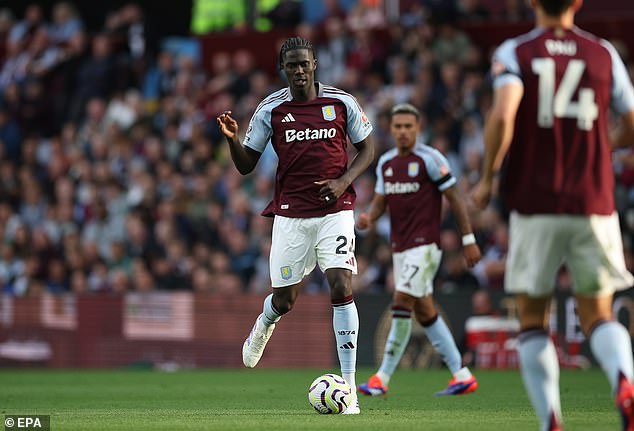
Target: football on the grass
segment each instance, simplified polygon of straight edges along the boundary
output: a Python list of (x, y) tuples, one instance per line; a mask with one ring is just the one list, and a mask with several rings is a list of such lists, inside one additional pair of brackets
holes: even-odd
[(352, 391), (345, 379), (335, 374), (324, 374), (313, 381), (309, 388), (308, 395), (309, 401), (315, 410), (321, 414), (340, 414), (349, 406), (352, 400)]

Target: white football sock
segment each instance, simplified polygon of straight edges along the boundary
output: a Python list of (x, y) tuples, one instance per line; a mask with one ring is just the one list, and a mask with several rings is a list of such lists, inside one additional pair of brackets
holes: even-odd
[(408, 344), (411, 334), (412, 328), (411, 311), (400, 307), (392, 307), (392, 317), (390, 331), (385, 346), (381, 365), (377, 373), (384, 385), (388, 385), (392, 375), (396, 369)]
[(281, 316), (274, 307), (272, 302), (273, 294), (270, 294), (265, 298), (263, 306), (263, 312), (261, 320), (264, 326), (268, 327), (279, 321), (281, 318)]
[(619, 372), (622, 372), (628, 380), (632, 381), (633, 373), (633, 365), (631, 339), (626, 329), (619, 323), (615, 321), (604, 321), (595, 326), (590, 335), (590, 347), (595, 357), (608, 377), (613, 393), (616, 393), (618, 386), (618, 380)]
[(471, 379), (473, 376), (468, 367), (463, 367), (455, 373), (453, 374), (457, 381), (463, 381)]
[(556, 419), (561, 423), (561, 411), (559, 387), (559, 365), (555, 347), (547, 333), (542, 328), (520, 332), (519, 356), (522, 376), (527, 392), (540, 421), (540, 429), (548, 430), (552, 413)]
[(461, 356), (450, 331), (442, 317), (438, 315), (436, 319), (427, 325), (423, 324), (426, 334), (436, 351), (442, 356), (443, 360), (448, 367), (452, 374), (456, 374), (462, 367), (462, 361)]
[(337, 349), (341, 370), (342, 376), (349, 384), (352, 390), (356, 393), (356, 382), (355, 378), (357, 349), (357, 342), (359, 327), (359, 320), (356, 306), (350, 295), (342, 304), (333, 304), (333, 327), (337, 345)]

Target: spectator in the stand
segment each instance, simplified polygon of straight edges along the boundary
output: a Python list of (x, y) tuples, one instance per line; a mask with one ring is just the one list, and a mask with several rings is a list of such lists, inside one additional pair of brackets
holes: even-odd
[(70, 279), (70, 291), (76, 295), (81, 295), (85, 294), (89, 292), (89, 288), (88, 279), (86, 275), (83, 271), (77, 270), (72, 272)]
[(440, 65), (439, 78), (433, 88), (428, 107), (430, 114), (436, 118), (440, 118), (444, 115), (449, 115), (455, 118), (462, 114), (461, 77), (461, 67), (459, 63), (448, 60)]
[(244, 286), (248, 286), (251, 279), (255, 271), (256, 260), (258, 251), (250, 247), (247, 236), (242, 231), (236, 230), (228, 238), (228, 244), (229, 258), (231, 262), (231, 269), (234, 274), (239, 274), (242, 279)]
[(92, 98), (108, 98), (114, 89), (115, 72), (116, 72), (114, 60), (112, 56), (111, 42), (106, 34), (99, 34), (93, 37), (91, 55), (81, 64), (78, 71), (73, 105), (71, 118), (76, 121), (83, 117), (83, 110), (87, 102)]
[[(18, 39), (19, 40), (7, 42), (6, 56), (6, 60), (0, 70), (0, 90), (5, 90), (13, 84), (20, 83), (26, 78), (27, 73), (26, 69), (28, 61), (28, 55), (24, 50), (26, 45), (22, 40)], [(7, 98), (6, 92), (3, 98)]]
[(482, 0), (458, 0), (457, 4), (458, 8), (457, 12), (461, 20), (470, 21), (481, 21), (486, 19), (489, 17), (490, 13), (489, 9), (484, 5), (482, 4)]
[(379, 62), (382, 66), (383, 62), (382, 59), (384, 55), (382, 44), (375, 40), (373, 33), (365, 29), (359, 29), (353, 33), (348, 54), (347, 63), (350, 68), (356, 70), (360, 75), (376, 70), (379, 66)]
[(109, 286), (111, 291), (116, 294), (121, 294), (125, 293), (129, 290), (130, 286), (130, 275), (126, 272), (122, 270), (113, 270), (109, 275)]
[(49, 32), (52, 42), (56, 44), (66, 44), (79, 33), (83, 31), (83, 23), (75, 8), (70, 2), (63, 1), (58, 3), (53, 7), (52, 16), (53, 17), (51, 26), (49, 28)]
[(63, 55), (63, 51), (58, 47), (51, 44), (50, 34), (47, 28), (43, 27), (39, 27), (34, 33), (28, 47), (28, 55), (27, 74), (32, 77), (41, 78), (51, 70), (61, 59)]
[(0, 292), (4, 292), (24, 271), (25, 265), (25, 261), (16, 255), (14, 246), (11, 242), (5, 241), (0, 244)]
[(0, 159), (5, 158), (15, 163), (17, 163), (20, 157), (20, 153), (21, 133), (19, 125), (10, 117), (7, 109), (0, 105), (0, 147), (4, 147), (0, 151)]
[(92, 208), (93, 214), (91, 219), (83, 230), (82, 239), (83, 243), (94, 243), (98, 248), (100, 257), (105, 260), (112, 259), (112, 243), (117, 240), (122, 240), (124, 235), (123, 230), (123, 226), (112, 222), (105, 203), (101, 200), (97, 200)]
[(110, 286), (108, 278), (108, 272), (107, 265), (101, 260), (97, 260), (92, 266), (90, 272), (89, 272), (87, 281), (89, 290), (93, 292), (104, 292), (109, 290)]
[(399, 104), (408, 102), (412, 91), (412, 82), (408, 68), (409, 66), (405, 58), (400, 56), (397, 56), (392, 58), (388, 65), (390, 78), (389, 80), (389, 84), (385, 86), (382, 92), (382, 96), (387, 99), (386, 102), (390, 104)]
[(203, 266), (198, 266), (193, 270), (192, 275), (192, 288), (194, 292), (199, 292), (210, 293), (212, 285), (212, 280), (211, 275), (207, 267)]
[(495, 309), (491, 296), (490, 291), (486, 289), (477, 289), (473, 294), (471, 298), (472, 308), (471, 314), (475, 316), (490, 316), (499, 314), (499, 311)]
[(140, 93), (135, 90), (129, 90), (123, 94), (116, 94), (108, 105), (105, 118), (107, 126), (115, 125), (119, 130), (127, 131), (138, 119), (143, 114), (142, 109), (142, 102)]
[(441, 65), (448, 61), (459, 62), (464, 62), (471, 46), (470, 38), (465, 33), (458, 29), (455, 23), (448, 20), (440, 23), (438, 33), (433, 42), (432, 48), (436, 61)]
[(348, 54), (348, 43), (347, 35), (345, 31), (345, 23), (343, 19), (337, 16), (328, 16), (324, 22), (324, 36), (325, 40), (317, 46), (317, 55), (320, 61), (320, 78), (325, 82), (332, 82), (334, 86), (339, 84), (344, 77), (346, 70), (346, 58)]
[(463, 164), (467, 165), (467, 160), (471, 152), (475, 152), (481, 155), (484, 153), (483, 136), (483, 132), (482, 127), (478, 119), (473, 115), (465, 117), (462, 121), (462, 127), (459, 145), (459, 154)]
[(9, 42), (14, 43), (20, 41), (26, 45), (28, 45), (31, 38), (38, 28), (47, 26), (46, 25), (42, 8), (38, 3), (31, 3), (25, 10), (24, 18), (12, 27), (9, 34)]
[(234, 74), (231, 67), (231, 57), (228, 52), (221, 51), (213, 54), (211, 58), (211, 69), (212, 75), (206, 86), (209, 96), (213, 97), (229, 88), (234, 79)]
[(5, 58), (6, 51), (6, 46), (8, 42), (9, 33), (11, 29), (14, 24), (14, 16), (10, 9), (6, 8), (1, 8), (0, 11), (0, 63), (4, 62)]
[(45, 290), (50, 293), (57, 294), (68, 292), (70, 287), (67, 275), (67, 270), (62, 259), (56, 258), (49, 261), (47, 271), (47, 275), (45, 285)]
[(117, 55), (117, 72), (118, 84), (123, 88), (132, 85), (137, 86), (141, 84), (150, 56), (156, 52), (156, 37), (142, 9), (137, 4), (129, 3), (124, 5), (118, 10), (111, 13), (106, 22), (105, 29)]
[(119, 239), (115, 239), (110, 243), (111, 249), (110, 254), (107, 263), (110, 270), (121, 270), (128, 274), (131, 273), (132, 265), (131, 267), (132, 261), (126, 253), (125, 244), (123, 240)]
[(29, 132), (39, 136), (49, 136), (53, 130), (52, 119), (52, 110), (51, 101), (47, 94), (43, 82), (34, 78), (24, 82), (23, 89), (23, 96), (21, 102), (20, 113), (21, 127)]
[(20, 218), (28, 227), (30, 229), (40, 226), (44, 221), (46, 214), (47, 204), (46, 200), (42, 195), (40, 186), (38, 182), (31, 179), (27, 182), (23, 183), (22, 193), (23, 199), (19, 212)]
[(159, 100), (172, 92), (175, 84), (175, 71), (174, 58), (173, 54), (167, 51), (162, 51), (159, 55), (155, 66), (148, 69), (145, 76), (143, 86), (143, 96), (147, 103), (158, 104)]
[(132, 285), (136, 291), (141, 292), (149, 292), (154, 290), (156, 286), (155, 280), (153, 275), (144, 262), (139, 261), (133, 264), (132, 280)]
[(16, 275), (12, 282), (9, 282), (5, 287), (5, 291), (16, 296), (25, 296), (39, 293), (36, 288), (36, 279), (39, 268), (39, 261), (36, 255), (27, 255), (24, 259), (24, 264), (23, 271)]
[(232, 59), (232, 69), (234, 73), (233, 80), (229, 89), (232, 95), (237, 98), (241, 98), (250, 93), (250, 78), (254, 70), (254, 59), (252, 53), (244, 48), (235, 52)]
[(504, 9), (502, 10), (501, 17), (505, 22), (511, 22), (526, 21), (532, 18), (532, 11), (524, 0), (505, 0)]
[[(341, 5), (339, 0), (323, 0), (321, 3), (322, 8), (322, 12), (321, 17), (315, 26), (318, 34), (325, 34), (325, 29), (326, 21), (331, 18), (337, 18), (342, 21), (345, 21), (347, 17), (347, 12)], [(306, 35), (298, 34), (303, 37), (310, 35)], [(305, 37), (310, 40), (310, 37)]]
[(368, 30), (384, 27), (386, 22), (385, 17), (381, 8), (379, 0), (359, 0), (348, 13), (347, 20), (347, 25), (351, 31)]
[(271, 243), (271, 238), (264, 238), (259, 245), (259, 253), (257, 258), (254, 263), (254, 275), (251, 279), (251, 283), (248, 287), (250, 292), (263, 293), (270, 291), (270, 269), (268, 257), (270, 255)]

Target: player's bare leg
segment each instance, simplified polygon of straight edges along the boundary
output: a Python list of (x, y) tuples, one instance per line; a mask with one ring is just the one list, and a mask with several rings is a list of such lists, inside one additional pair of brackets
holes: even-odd
[(559, 365), (555, 347), (548, 333), (548, 324), (550, 296), (534, 298), (524, 294), (516, 295), (521, 328), (519, 336), (519, 355), (521, 372), (526, 390), (540, 421), (540, 430), (545, 431), (554, 431), (560, 429), (561, 419), (561, 412), (559, 386)]
[(606, 374), (610, 383), (614, 397), (622, 419), (623, 431), (634, 431), (634, 387), (632, 383), (633, 373), (632, 349), (630, 336), (626, 329), (619, 323), (613, 320), (612, 311), (612, 294), (597, 296), (576, 295), (577, 307), (582, 329), (589, 339), (592, 352)]
[[(324, 271), (329, 283), (333, 310), (333, 325), (337, 346), (337, 351), (340, 363), (342, 375), (352, 389), (356, 388), (355, 374), (356, 370), (357, 342), (359, 326), (358, 312), (352, 296), (352, 273), (349, 269), (337, 268), (331, 268)], [(356, 393), (353, 389), (354, 398), (350, 406), (342, 414), (360, 414)]]
[(259, 361), (263, 353), (265, 347), (275, 327), (275, 323), (280, 320), (281, 316), (285, 314), (291, 310), (296, 300), (299, 289), (298, 284), (290, 286), (274, 288), (273, 292), (265, 299), (263, 307), (263, 312), (258, 316), (250, 333), (243, 345), (242, 353), (244, 365), (249, 368), (255, 367)]

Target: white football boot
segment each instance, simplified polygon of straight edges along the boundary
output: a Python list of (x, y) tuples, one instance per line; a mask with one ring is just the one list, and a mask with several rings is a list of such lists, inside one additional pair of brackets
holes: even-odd
[(257, 319), (248, 337), (244, 342), (242, 351), (243, 361), (244, 365), (249, 368), (255, 367), (259, 361), (262, 355), (266, 345), (275, 327), (275, 323), (269, 327), (265, 327), (261, 320), (264, 315), (260, 314)]
[(340, 414), (345, 415), (355, 415), (360, 414), (360, 409), (357, 395), (355, 394), (354, 393), (354, 397), (347, 409)]

